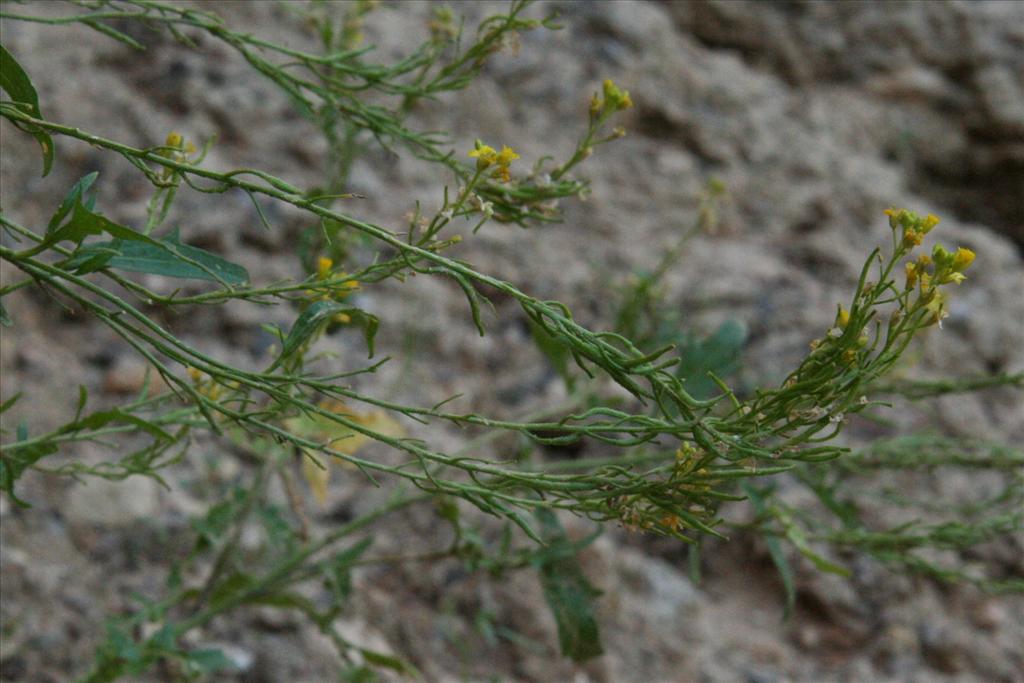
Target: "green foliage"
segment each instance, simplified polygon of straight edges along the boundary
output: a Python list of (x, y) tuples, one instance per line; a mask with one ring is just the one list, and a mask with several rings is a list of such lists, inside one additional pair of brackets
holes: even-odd
[(696, 398), (707, 399), (719, 392), (721, 386), (719, 378), (727, 378), (739, 370), (742, 350), (746, 340), (746, 329), (736, 320), (730, 320), (723, 323), (708, 337), (702, 339), (684, 332), (670, 340), (677, 345), (680, 359), (676, 372), (677, 376), (684, 381), (689, 392)]
[(597, 622), (593, 612), (593, 601), (602, 593), (588, 583), (576, 557), (577, 550), (593, 541), (594, 536), (580, 544), (573, 544), (566, 536), (556, 517), (549, 510), (539, 509), (536, 514), (543, 528), (546, 549), (534, 559), (538, 567), (545, 597), (555, 617), (562, 654), (580, 662), (600, 655), (603, 651), (600, 641)]
[(15, 481), (30, 467), (43, 458), (57, 451), (57, 447), (51, 443), (43, 442), (29, 443), (28, 426), (23, 421), (17, 429), (17, 441), (23, 445), (12, 454), (6, 447), (3, 456), (0, 460), (0, 489), (6, 492), (14, 503), (22, 507), (31, 507), (30, 504), (16, 496), (13, 489)]
[[(188, 453), (194, 434), (205, 433), (252, 464), (251, 478), (207, 491), (207, 513), (192, 521), (195, 544), (168, 576), (166, 597), (110, 624), (84, 681), (107, 681), (148, 671), (160, 661), (183, 677), (203, 676), (231, 665), (220, 651), (183, 648), (184, 635), (217, 617), (256, 605), (300, 613), (332, 640), (346, 665), (342, 680), (375, 680), (375, 668), (415, 674), (402, 658), (347, 642), (334, 624), (352, 596), (351, 570), (360, 563), (458, 559), (471, 571), (535, 570), (557, 625), (562, 654), (580, 662), (603, 652), (594, 605), (600, 592), (587, 581), (577, 555), (595, 536), (574, 543), (567, 537), (558, 516), (571, 514), (692, 543), (733, 530), (751, 530), (764, 538), (792, 610), (796, 591), (795, 561), (845, 575), (837, 549), (864, 551), (895, 568), (998, 590), (1022, 590), (1018, 580), (934, 564), (921, 549), (965, 549), (1021, 529), (1020, 451), (917, 435), (854, 452), (836, 440), (850, 415), (884, 407), (865, 398), (868, 391), (919, 397), (1021, 383), (1021, 377), (977, 378), (929, 384), (883, 383), (915, 336), (944, 317), (942, 287), (962, 280), (973, 253), (937, 251), (903, 271), (901, 265), (938, 219), (891, 210), (892, 244), (870, 252), (846, 308), (782, 385), (740, 392), (725, 383), (741, 366), (746, 331), (734, 320), (703, 337), (666, 303), (661, 279), (683, 258), (688, 241), (711, 224), (725, 187), (710, 182), (695, 220), (651, 272), (637, 274), (619, 289), (612, 332), (585, 329), (562, 302), (540, 300), (445, 253), (463, 238), (451, 232), (459, 219), (474, 233), (496, 220), (528, 228), (559, 220), (557, 201), (584, 193), (587, 180), (571, 176), (596, 147), (623, 135), (609, 124), (633, 100), (610, 80), (592, 97), (576, 146), (566, 160), (539, 159), (529, 174), (513, 173), (514, 149), (483, 144), (457, 154), (443, 134), (412, 130), (405, 121), (417, 102), (466, 87), (516, 32), (557, 28), (552, 19), (523, 18), (528, 4), (519, 0), (469, 33), (450, 13), (435, 11), (426, 40), (394, 64), (376, 64), (359, 36), (373, 3), (356, 3), (339, 19), (328, 2), (303, 10), (323, 48), (314, 54), (234, 31), (216, 14), (149, 0), (72, 3), (62, 18), (0, 12), (6, 19), (88, 27), (134, 48), (145, 47), (115, 26), (138, 21), (193, 48), (198, 34), (239, 54), (322, 132), (330, 150), (321, 186), (303, 189), (258, 169), (216, 172), (202, 166), (205, 154), (173, 132), (162, 145), (135, 147), (43, 118), (31, 79), (10, 53), (0, 49), (2, 117), (40, 141), (47, 173), (53, 158), (53, 136), (126, 159), (154, 187), (145, 225), (136, 231), (96, 212), (95, 172), (75, 182), (45, 228), (21, 225), (0, 212), (0, 229), (27, 249), (0, 248), (0, 256), (26, 278), (0, 288), (0, 299), (26, 287), (40, 287), (90, 315), (130, 345), (153, 371), (136, 399), (87, 414), (84, 388), (73, 420), (35, 437), (23, 425), (1, 446), (0, 489), (20, 506), (14, 483), (31, 471), (53, 476), (154, 477)], [(517, 303), (542, 353), (569, 388), (568, 402), (519, 419), (400, 404), (353, 388), (346, 380), (375, 371), (384, 361), (352, 371), (321, 376), (310, 359), (325, 331), (342, 325), (361, 329), (371, 357), (379, 321), (351, 295), (355, 289), (414, 276), (446, 278), (459, 286), (479, 334), (487, 333), (479, 310), (497, 296)], [(180, 190), (216, 195), (241, 189), (273, 231), (259, 201), (272, 201), (302, 211), (309, 223), (295, 254), (310, 276), (295, 282), (258, 283), (227, 257), (183, 243), (177, 227), (156, 236)], [(878, 529), (846, 486), (867, 472), (964, 466), (996, 473), (1006, 486), (989, 500), (938, 524)], [(230, 305), (236, 301), (293, 306), (296, 315), (273, 362), (258, 370), (209, 356), (158, 322), (155, 311), (181, 313), (196, 305)], [(440, 189), (441, 208), (431, 217), (416, 211), (404, 231), (373, 224), (347, 211), (347, 181), (352, 162), (373, 144), (424, 160), (458, 190)], [(394, 494), (385, 504), (311, 538), (304, 497), (292, 474), (298, 465), (314, 498), (325, 496), (332, 467), (343, 463)], [(429, 504), (455, 536), (450, 545), (425, 557), (371, 557), (369, 526), (405, 508)], [(605, 450), (600, 457), (559, 462), (497, 460), (487, 455), (491, 440), (509, 432), (527, 446), (568, 446), (584, 440)], [(427, 422), (485, 431), (457, 453), (445, 452), (404, 431)], [(125, 445), (133, 439), (147, 444), (107, 463), (88, 464), (65, 458), (76, 441)], [(496, 544), (464, 518), (460, 505), (503, 519), (505, 529)], [(821, 509), (797, 509), (786, 503), (774, 483), (783, 479), (813, 493)], [(133, 272), (190, 280), (199, 293), (166, 292), (140, 283)], [(288, 494), (288, 509), (271, 503), (266, 490), (274, 478)], [(750, 499), (754, 519), (733, 519), (729, 503)], [(255, 525), (265, 537), (259, 548), (242, 547), (242, 532)], [(388, 459), (361, 452), (371, 442), (390, 449)], [(143, 623), (159, 626), (148, 638), (134, 637)], [(623, 390), (611, 398), (604, 389), (609, 379)], [(16, 413), (17, 395), (0, 407)], [(885, 504), (905, 504), (889, 492)]]
[(225, 283), (230, 286), (244, 285), (250, 278), (245, 269), (205, 250), (182, 244), (177, 229), (156, 243), (118, 239), (109, 242), (91, 243), (89, 247), (76, 250), (63, 266), (78, 274), (86, 274), (105, 267), (115, 270), (154, 274), (183, 279), (195, 279)]
[[(21, 66), (4, 47), (0, 44), (0, 88), (13, 100), (9, 102), (0, 102), (0, 113), (11, 107), (20, 108), (31, 117), (42, 118), (39, 106), (38, 95), (30, 79)], [(15, 122), (15, 125), (32, 135), (40, 145), (43, 156), (43, 176), (48, 175), (52, 167), (54, 155), (54, 148), (52, 138), (47, 132), (32, 124)]]

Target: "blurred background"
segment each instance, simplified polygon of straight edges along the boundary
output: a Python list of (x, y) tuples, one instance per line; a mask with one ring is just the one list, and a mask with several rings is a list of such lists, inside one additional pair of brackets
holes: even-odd
[[(943, 330), (932, 329), (895, 372), (902, 377), (927, 378), (1024, 370), (1024, 3), (1014, 2), (537, 2), (526, 15), (560, 14), (561, 31), (534, 30), (492, 57), (478, 82), (412, 111), (410, 128), (448, 131), (460, 157), (476, 137), (522, 154), (512, 171), (525, 173), (541, 156), (568, 157), (586, 124), (588, 100), (606, 77), (628, 90), (636, 106), (622, 114), (627, 136), (601, 148), (578, 171), (592, 181), (587, 197), (563, 203), (565, 223), (528, 229), (492, 222), (452, 253), (537, 297), (562, 301), (590, 329), (609, 329), (634, 273), (648, 271), (696, 220), (710, 180), (726, 188), (712, 226), (690, 242), (664, 281), (663, 300), (678, 327), (702, 339), (730, 324), (741, 330), (742, 352), (730, 380), (746, 389), (783, 380), (848, 299), (867, 253), (890, 238), (884, 209), (893, 205), (943, 217), (934, 238), (979, 254), (968, 280), (954, 292)], [(534, 575), (519, 572), (497, 581), (448, 561), (426, 566), (360, 568), (351, 610), (343, 616), (346, 638), (409, 658), (430, 681), (644, 681), (782, 683), (786, 681), (1021, 682), (1024, 600), (895, 574), (865, 557), (847, 557), (854, 578), (840, 579), (799, 564), (798, 610), (783, 622), (783, 593), (765, 547), (754, 537), (708, 544), (700, 583), (693, 583), (681, 544), (610, 528), (580, 558), (591, 582), (605, 592), (597, 603), (606, 654), (580, 667), (558, 657), (555, 628)], [(170, 562), (189, 542), (188, 517), (202, 513), (202, 495), (250, 466), (211, 441), (170, 477), (170, 492), (141, 477), (116, 484), (27, 476), (22, 490), (34, 509), (23, 512), (0, 498), (1, 680), (64, 681), (81, 671), (100, 639), (103, 615), (136, 608), (132, 594), (159, 595)], [(120, 27), (148, 47), (141, 53), (82, 27), (56, 27), (2, 20), (2, 41), (31, 75), (47, 118), (137, 146), (160, 145), (172, 129), (198, 142), (217, 137), (206, 164), (220, 170), (255, 166), (305, 188), (323, 179), (327, 145), (281, 93), (234, 53), (207, 39), (193, 49), (141, 27)], [(535, 346), (518, 307), (501, 299), (485, 317), (489, 335), (477, 336), (461, 293), (453, 283), (418, 278), (363, 288), (356, 303), (381, 318), (380, 354), (397, 357), (358, 388), (390, 400), (425, 405), (460, 392), (454, 410), (513, 416), (565, 399), (564, 385)], [(112, 404), (138, 390), (146, 367), (108, 329), (66, 311), (44, 292), (24, 290), (3, 299), (15, 326), (2, 329), (2, 398), (24, 391), (17, 415), (37, 431), (69, 419), (80, 383)], [(69, 140), (59, 140), (54, 173), (40, 179), (37, 143), (1, 121), (0, 206), (20, 224), (41, 227), (75, 179), (98, 170), (99, 210), (128, 226), (144, 222), (150, 187), (126, 162)], [(244, 265), (257, 283), (309, 275), (297, 246), (314, 226), (293, 207), (261, 206), (275, 230), (266, 231), (245, 195), (203, 195), (182, 190), (169, 219), (187, 241)], [(217, 681), (336, 681), (334, 653), (314, 627), (257, 609), (232, 621), (216, 621), (195, 638), (234, 657), (238, 671)], [(852, 425), (850, 445), (906, 429), (1024, 444), (1021, 393), (1006, 388), (921, 402), (897, 401), (888, 423)], [(349, 191), (366, 197), (341, 208), (376, 224), (402, 230), (418, 200), (427, 213), (440, 205), (444, 179), (428, 164), (370, 145), (352, 166)], [(237, 303), (165, 316), (167, 328), (214, 356), (257, 368), (273, 340), (260, 325), (292, 323), (294, 309)], [(258, 1), (193, 3), (223, 16), (229, 26), (301, 49), (316, 49), (308, 12), (343, 14), (348, 4)], [(364, 18), (365, 42), (381, 62), (394, 61), (425, 38), (435, 2), (383, 2)], [(354, 472), (335, 475), (326, 505), (310, 512), (327, 528), (383, 499)], [(435, 518), (406, 516), (380, 529), (376, 548), (438, 547)], [(919, 476), (902, 483), (924, 496), (956, 501), (980, 496), (987, 483), (974, 479)], [(1019, 578), (1024, 572), (1020, 537), (980, 549), (978, 559)], [(358, 332), (343, 330), (325, 340), (342, 369), (363, 365), (365, 354)], [(452, 3), (471, 28), (505, 3)], [(465, 438), (439, 425), (414, 434), (453, 451)], [(72, 7), (48, 2), (25, 6), (41, 13), (70, 13)], [(495, 459), (514, 456), (515, 441), (495, 443)], [(5, 261), (0, 267), (4, 285), (20, 277)], [(569, 530), (583, 536), (591, 526), (566, 519)]]

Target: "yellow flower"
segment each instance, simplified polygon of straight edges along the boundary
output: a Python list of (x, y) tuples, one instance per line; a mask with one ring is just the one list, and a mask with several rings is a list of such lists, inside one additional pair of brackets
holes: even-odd
[(676, 515), (672, 514), (662, 515), (660, 521), (661, 525), (672, 532), (679, 532), (683, 526), (682, 519)]
[(913, 288), (917, 283), (919, 272), (919, 266), (914, 262), (907, 262), (905, 265), (906, 281), (905, 288), (909, 290)]
[(624, 91), (617, 87), (611, 79), (606, 79), (603, 83), (603, 92), (606, 107), (610, 107), (616, 111), (631, 108), (633, 104), (628, 91)]
[(954, 271), (960, 273), (967, 269), (972, 264), (975, 259), (975, 253), (971, 250), (963, 247), (959, 247), (954, 255), (952, 266)]
[(921, 224), (923, 231), (926, 233), (933, 229), (940, 221), (940, 218), (932, 214), (928, 214), (923, 220)]
[(836, 321), (837, 326), (842, 329), (845, 329), (849, 322), (850, 318), (850, 312), (844, 308), (845, 307), (840, 306)]
[(951, 282), (960, 283), (967, 278), (961, 272), (970, 266), (975, 257), (974, 251), (961, 247), (954, 253), (947, 252), (942, 246), (937, 244), (933, 250), (932, 256), (936, 265), (936, 275), (940, 284)]
[(912, 248), (921, 244), (922, 243), (924, 234), (912, 228), (905, 228), (903, 235), (903, 245), (909, 248)]
[(498, 153), (496, 162), (499, 166), (508, 167), (513, 160), (520, 158), (520, 156), (511, 148), (504, 144), (500, 153)]
[(903, 209), (889, 208), (883, 211), (889, 218), (890, 227), (895, 231), (900, 225), (900, 218), (903, 212)]
[(468, 153), (469, 156), (477, 159), (477, 170), (481, 171), (493, 166), (497, 166), (493, 176), (502, 182), (508, 182), (511, 178), (509, 167), (513, 160), (521, 157), (513, 148), (503, 144), (501, 152), (497, 152), (494, 148), (484, 144), (478, 140), (475, 144), (475, 148)]
[(182, 145), (183, 138), (181, 134), (172, 131), (168, 135), (166, 139), (166, 146), (178, 148)]
[(498, 154), (494, 148), (483, 144), (477, 141), (474, 149), (469, 152), (467, 156), (477, 159), (477, 166), (478, 170), (483, 170), (496, 163), (498, 159)]
[(317, 267), (317, 278), (320, 280), (324, 280), (329, 276), (331, 268), (333, 267), (333, 260), (327, 257), (322, 256), (318, 258)]
[(443, 42), (454, 39), (458, 36), (459, 30), (455, 22), (455, 18), (450, 8), (446, 7), (438, 7), (433, 10), (433, 19), (428, 22), (428, 27), (431, 33), (432, 38), (437, 42)]
[(936, 291), (931, 281), (931, 277), (928, 273), (919, 271), (920, 287), (923, 296), (928, 296), (935, 291)]

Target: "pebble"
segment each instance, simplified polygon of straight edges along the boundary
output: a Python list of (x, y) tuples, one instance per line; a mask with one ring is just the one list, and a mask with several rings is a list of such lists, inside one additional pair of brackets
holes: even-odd
[(967, 656), (964, 643), (957, 639), (949, 626), (927, 623), (920, 626), (919, 630), (922, 653), (926, 662), (933, 668), (944, 673), (953, 674), (964, 670), (967, 663)]
[(802, 649), (810, 649), (814, 648), (820, 644), (822, 639), (820, 629), (810, 624), (806, 624), (799, 627), (795, 633), (795, 641)]
[(110, 481), (102, 479), (90, 479), (71, 488), (63, 510), (66, 517), (70, 522), (74, 522), (110, 526), (125, 526), (138, 519), (154, 516), (157, 512), (158, 494), (158, 485), (154, 480), (139, 476), (133, 476), (121, 481)]
[(1004, 625), (1007, 620), (1008, 616), (1006, 607), (994, 600), (989, 599), (982, 602), (971, 611), (970, 616), (973, 623), (978, 627), (986, 631), (993, 631), (997, 630)]
[[(139, 393), (145, 384), (148, 366), (140, 361), (133, 359), (124, 359), (119, 361), (104, 374), (103, 381), (103, 390), (108, 393), (119, 394), (130, 394)], [(150, 386), (147, 394), (153, 395), (166, 389), (166, 384), (156, 371), (149, 371)]]
[(918, 654), (919, 644), (917, 635), (911, 627), (897, 623), (889, 626), (882, 635), (881, 650), (885, 655), (895, 658)]

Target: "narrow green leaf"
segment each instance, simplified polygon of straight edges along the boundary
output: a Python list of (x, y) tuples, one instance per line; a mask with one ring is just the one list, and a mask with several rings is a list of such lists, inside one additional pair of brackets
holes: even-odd
[(141, 430), (159, 439), (168, 441), (173, 440), (173, 436), (157, 425), (136, 415), (125, 412), (118, 408), (97, 412), (71, 425), (75, 429), (98, 429), (111, 422), (125, 422), (135, 425)]
[(98, 177), (98, 172), (94, 172), (84, 176), (75, 183), (71, 188), (48, 223), (46, 234), (48, 236), (56, 231), (66, 217), (74, 208), (84, 194), (92, 185)]
[(0, 325), (7, 327), (13, 326), (13, 322), (2, 303), (0, 303)]
[(351, 308), (339, 302), (328, 300), (321, 300), (315, 302), (304, 310), (293, 325), (284, 342), (278, 362), (292, 355), (316, 333), (321, 327), (325, 323), (335, 315)]
[(367, 345), (368, 351), (368, 357), (373, 357), (374, 353), (374, 344), (375, 338), (379, 325), (379, 319), (375, 316), (357, 308), (348, 308), (341, 311), (349, 315), (352, 321), (362, 326), (364, 339)]
[(575, 379), (570, 372), (569, 359), (571, 354), (567, 347), (552, 336), (540, 325), (531, 318), (528, 321), (534, 343), (550, 362), (553, 368), (571, 392), (573, 388)]
[(33, 116), (38, 116), (39, 108), (38, 95), (30, 79), (27, 74), (6, 48), (0, 43), (0, 86), (14, 101), (30, 105)]
[(231, 496), (209, 508), (204, 517), (192, 519), (192, 526), (198, 535), (194, 552), (199, 553), (216, 544), (224, 534), (242, 506), (246, 495), (243, 490), (236, 488)]
[[(38, 95), (30, 79), (25, 71), (9, 52), (0, 43), (0, 88), (8, 94), (14, 102), (19, 103), (33, 118), (42, 119), (39, 106)], [(43, 176), (48, 175), (52, 167), (54, 152), (54, 147), (52, 139), (44, 130), (35, 126), (25, 126), (16, 124), (35, 138), (41, 147), (43, 156)]]
[(22, 395), (22, 392), (18, 392), (8, 399), (3, 402), (0, 406), (0, 414), (4, 413), (4, 412), (10, 408), (19, 400)]
[(181, 244), (176, 232), (159, 241), (128, 241), (120, 238), (109, 242), (91, 244), (79, 250), (65, 263), (66, 267), (79, 274), (92, 272), (102, 267), (153, 274), (182, 279), (195, 279), (221, 282), (230, 285), (242, 285), (249, 281), (249, 275), (245, 268), (230, 262), (213, 253), (192, 246)]
[(156, 633), (150, 637), (145, 646), (160, 650), (167, 651), (174, 651), (176, 648), (176, 630), (173, 624), (167, 623)]
[(396, 656), (389, 655), (364, 648), (359, 648), (360, 653), (368, 664), (379, 667), (390, 669), (399, 673), (406, 674), (415, 675), (416, 671), (412, 666)]
[(216, 587), (211, 594), (208, 603), (209, 609), (214, 610), (219, 606), (229, 601), (235, 597), (237, 593), (243, 592), (249, 588), (255, 583), (255, 579), (248, 574), (241, 572), (234, 572), (226, 578), (218, 583)]
[(670, 340), (678, 344), (680, 363), (676, 366), (675, 374), (686, 382), (686, 390), (697, 399), (707, 399), (720, 392), (720, 387), (708, 376), (709, 372), (723, 378), (734, 373), (739, 367), (743, 346), (746, 340), (746, 330), (742, 324), (733, 320), (727, 320), (714, 333), (702, 340), (686, 334)]
[(141, 661), (143, 657), (143, 652), (131, 636), (120, 627), (112, 623), (107, 623), (107, 643), (112, 653), (116, 658), (129, 663), (135, 663)]
[[(766, 534), (765, 538), (770, 557), (780, 576), (785, 594), (784, 620), (788, 620), (792, 614), (796, 597), (795, 574), (785, 554), (778, 537)], [(771, 488), (759, 489), (746, 482), (742, 482), (741, 487), (750, 499), (756, 512), (760, 515), (767, 513), (766, 494), (770, 492)]]
[(821, 571), (836, 574), (840, 576), (847, 577), (851, 577), (851, 571), (845, 567), (837, 564), (826, 558), (817, 552), (811, 547), (802, 531), (794, 525), (787, 527), (786, 534), (787, 538), (791, 541), (801, 554), (808, 559)]
[(372, 544), (374, 540), (372, 536), (360, 541), (349, 548), (333, 556), (328, 562), (336, 568), (351, 566), (355, 561), (359, 559), (362, 555)]
[(601, 594), (586, 580), (575, 554), (575, 548), (569, 540), (557, 519), (551, 511), (541, 508), (535, 514), (541, 524), (548, 547), (547, 551), (538, 556), (539, 562), (538, 569), (545, 597), (556, 621), (562, 654), (580, 662), (599, 656), (603, 651), (600, 641), (599, 628), (593, 612), (593, 599)]
[(324, 567), (327, 582), (331, 590), (334, 606), (339, 606), (346, 601), (351, 592), (351, 566), (370, 546), (373, 542), (373, 537), (362, 540), (351, 547), (335, 555), (326, 561)]
[[(59, 447), (49, 442), (42, 442), (15, 449), (6, 446), (0, 457), (0, 489), (8, 494), (13, 502), (20, 507), (26, 508), (31, 507), (29, 503), (17, 497), (13, 489), (15, 481), (21, 477), (25, 470), (41, 459), (56, 452)], [(28, 432), (26, 424), (20, 423), (17, 430), (17, 441), (24, 441), (28, 439)], [(17, 396), (4, 403), (4, 410), (16, 400)]]
[[(36, 248), (38, 250), (59, 242), (67, 240), (79, 244), (88, 236), (106, 233), (122, 241), (142, 242), (153, 245), (160, 246), (159, 242), (145, 235), (125, 226), (120, 225), (86, 207), (78, 196), (75, 200), (71, 213), (71, 217), (67, 222), (53, 230)], [(58, 217), (56, 213), (51, 223)]]
[(237, 668), (235, 664), (219, 649), (213, 648), (191, 650), (188, 654), (188, 661), (195, 670), (200, 673), (211, 673), (219, 671), (233, 670)]
[(79, 385), (79, 395), (74, 418), (72, 424), (78, 421), (87, 402), (88, 398), (88, 389), (83, 385)]
[(147, 48), (143, 45), (126, 34), (98, 21), (90, 20), (83, 20), (82, 23), (132, 48), (143, 51)]
[(295, 532), (282, 513), (281, 509), (277, 505), (268, 504), (259, 508), (259, 517), (270, 543), (274, 548), (284, 550), (291, 550), (295, 543), (296, 536)]
[(786, 557), (778, 537), (766, 535), (765, 539), (769, 554), (778, 572), (783, 585), (785, 596), (785, 602), (783, 619), (788, 620), (792, 614), (796, 599), (795, 576), (793, 570)]
[(116, 223), (102, 215), (93, 211), (80, 202), (75, 205), (69, 224), (73, 230), (91, 234), (97, 234), (106, 233), (120, 240), (142, 242), (153, 245), (158, 244), (155, 240), (130, 228)]
[(376, 683), (379, 679), (374, 670), (362, 665), (346, 668), (339, 673), (341, 683)]

